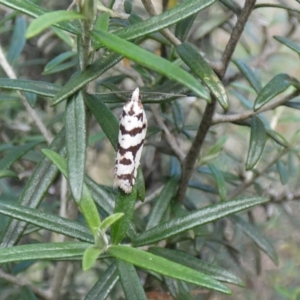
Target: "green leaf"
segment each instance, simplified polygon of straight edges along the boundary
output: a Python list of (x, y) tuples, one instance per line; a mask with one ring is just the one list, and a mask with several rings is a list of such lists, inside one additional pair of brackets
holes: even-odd
[(282, 185), (286, 185), (289, 179), (289, 174), (287, 169), (283, 163), (282, 161), (277, 161), (276, 164), (278, 172), (280, 176), (280, 178)]
[(116, 31), (115, 34), (124, 39), (128, 40), (132, 40), (149, 34), (160, 30), (178, 22), (204, 9), (209, 6), (215, 2), (215, 0), (188, 0), (176, 5), (174, 8), (167, 10), (166, 11), (158, 15), (123, 29)]
[(49, 74), (53, 71), (52, 70), (56, 68), (60, 65), (65, 61), (70, 58), (76, 55), (76, 53), (72, 51), (69, 51), (62, 53), (57, 56), (49, 62), (47, 64), (44, 68), (44, 70), (43, 74)]
[(7, 59), (10, 64), (13, 64), (17, 59), (21, 53), (24, 47), (26, 42), (25, 35), (26, 27), (26, 23), (25, 19), (21, 17), (17, 17), (15, 21), (14, 28), (9, 49), (7, 53)]
[(115, 264), (113, 262), (106, 270), (100, 277), (100, 278), (86, 296), (84, 300), (105, 300), (117, 282), (119, 278), (117, 268)]
[(124, 213), (115, 213), (111, 215), (106, 218), (101, 224), (99, 228), (101, 231), (105, 231), (113, 224), (117, 221), (124, 216)]
[(53, 84), (46, 82), (27, 80), (20, 79), (16, 79), (0, 78), (0, 87), (6, 89), (25, 91), (31, 92), (36, 94), (49, 97), (53, 97), (56, 93), (60, 91), (61, 87), (61, 86)]
[(264, 87), (260, 92), (257, 97), (254, 104), (254, 110), (256, 111), (258, 110), (276, 96), (284, 91), (291, 86), (293, 86), (298, 89), (300, 89), (300, 84), (298, 80), (286, 74), (278, 74), (270, 81)]
[(227, 110), (229, 105), (227, 95), (224, 87), (218, 77), (206, 61), (195, 48), (190, 44), (185, 42), (176, 47), (177, 52), (180, 57), (190, 68), (202, 81), (208, 88), (217, 100), (224, 110)]
[(41, 143), (40, 141), (36, 142), (32, 142), (19, 146), (14, 147), (14, 148), (9, 150), (8, 154), (5, 155), (0, 161), (0, 170), (3, 170), (8, 168), (16, 161), (25, 154), (32, 149), (37, 145)]
[[(30, 16), (35, 17), (35, 18), (44, 14), (48, 12), (47, 10), (37, 5), (30, 1), (26, 0), (0, 0), (0, 4), (2, 4), (13, 9), (21, 12)], [(63, 22), (59, 24), (54, 25), (56, 26), (71, 33), (76, 34), (80, 33), (79, 27), (75, 25), (70, 22)]]
[(91, 34), (94, 38), (108, 48), (124, 56), (141, 65), (157, 72), (184, 85), (196, 93), (200, 97), (209, 100), (209, 96), (204, 88), (199, 82), (198, 80), (178, 66), (166, 60), (127, 41), (107, 32), (101, 31), (93, 31)]
[(273, 130), (267, 130), (267, 132), (268, 136), (274, 140), (275, 142), (284, 147), (289, 147), (289, 143), (288, 142), (282, 135), (277, 132)]
[(168, 207), (172, 199), (173, 198), (178, 186), (178, 178), (176, 177), (171, 177), (167, 182), (157, 199), (153, 208), (152, 208), (148, 223), (147, 222), (146, 230), (150, 229), (150, 228), (154, 227), (160, 223), (162, 219), (165, 214)]
[(287, 38), (279, 36), (273, 36), (275, 39), (285, 45), (299, 54), (300, 54), (300, 46), (298, 44)]
[(231, 293), (231, 291), (225, 286), (214, 279), (206, 275), (174, 262), (170, 261), (166, 259), (141, 250), (136, 249), (131, 247), (118, 245), (120, 246), (112, 246), (108, 248), (108, 253), (117, 258), (128, 262), (134, 265), (144, 269), (150, 270), (169, 277), (181, 280), (215, 290), (225, 293)]
[(44, 212), (39, 210), (15, 204), (10, 204), (9, 202), (1, 201), (0, 204), (0, 213), (7, 216), (32, 224), (45, 229), (78, 239), (87, 242), (93, 243), (93, 237), (90, 233), (89, 229), (77, 222), (53, 215)]
[(119, 188), (119, 191), (117, 195), (114, 213), (124, 213), (124, 216), (119, 220), (112, 225), (111, 230), (111, 235), (112, 243), (114, 244), (118, 244), (122, 241), (126, 234), (131, 222), (134, 210), (136, 200), (137, 196), (137, 186), (135, 185), (132, 190), (131, 194), (126, 194), (122, 191)]
[(8, 170), (0, 170), (0, 178), (12, 177), (13, 178), (18, 178), (18, 174), (12, 171)]
[(263, 236), (262, 235), (256, 227), (249, 223), (243, 220), (241, 217), (237, 216), (231, 216), (230, 218), (234, 224), (238, 226), (251, 240), (253, 240), (256, 245), (271, 258), (276, 265), (278, 265), (278, 257), (275, 249), (273, 245)]
[[(95, 235), (101, 223), (97, 208), (88, 188), (85, 183), (83, 186), (81, 201), (79, 202), (79, 206), (92, 233)], [(51, 159), (53, 163), (57, 166), (63, 175), (67, 178), (68, 178), (67, 169), (67, 163), (65, 159), (58, 154), (50, 150), (44, 149), (42, 151), (45, 155)]]
[(243, 286), (242, 280), (237, 277), (226, 270), (220, 267), (206, 262), (180, 251), (173, 250), (165, 248), (152, 247), (148, 250), (153, 254), (164, 257), (164, 258), (175, 262), (179, 264), (195, 270), (200, 272), (217, 280), (229, 283), (238, 285)]
[(256, 75), (252, 68), (249, 67), (246, 63), (241, 60), (233, 60), (233, 61), (236, 65), (240, 71), (245, 77), (250, 84), (258, 94), (259, 94), (262, 89), (262, 85), (259, 79)]
[(135, 183), (137, 187), (137, 199), (138, 199), (143, 202), (145, 198), (146, 195), (145, 184), (143, 173), (141, 166), (139, 166), (137, 172), (136, 183)]
[(87, 95), (86, 98), (86, 103), (92, 113), (101, 127), (104, 132), (115, 150), (117, 150), (118, 141), (119, 123), (117, 119), (110, 109), (101, 101), (98, 100), (95, 96), (91, 95)]
[(265, 146), (266, 140), (266, 130), (264, 124), (260, 118), (256, 116), (252, 116), (251, 128), (250, 143), (248, 151), (247, 159), (246, 164), (246, 170), (249, 170), (253, 168), (256, 164), (260, 158), (263, 152)]
[(117, 265), (119, 276), (120, 281), (125, 295), (126, 299), (135, 300), (147, 300), (143, 287), (135, 269), (132, 264), (126, 262), (121, 260), (117, 260)]
[(222, 201), (225, 201), (227, 197), (227, 189), (225, 180), (222, 173), (221, 173), (219, 169), (217, 169), (214, 165), (210, 164), (208, 164), (208, 166), (212, 173), (215, 179), (217, 184), (220, 197)]
[(243, 198), (224, 202), (212, 205), (198, 210), (194, 212), (190, 213), (185, 216), (176, 218), (161, 224), (142, 233), (133, 241), (134, 246), (140, 246), (154, 243), (191, 229), (204, 224), (215, 221), (219, 219), (229, 215), (266, 202), (268, 201), (268, 198), (254, 197), (252, 198)]
[(61, 243), (43, 243), (17, 246), (5, 248), (1, 248), (0, 253), (0, 264), (4, 263), (21, 261), (32, 260), (63, 260), (67, 258), (76, 258), (82, 256), (86, 248), (90, 246), (90, 243), (76, 242), (65, 242)]
[(185, 120), (184, 111), (181, 104), (177, 101), (176, 100), (171, 103), (173, 117), (176, 128), (179, 131), (177, 132), (182, 132), (183, 128), (184, 128), (184, 124)]
[(94, 246), (90, 246), (84, 251), (82, 263), (82, 267), (83, 271), (86, 271), (93, 267), (99, 255), (102, 253), (103, 249), (100, 249)]
[(82, 19), (85, 17), (84, 16), (74, 11), (68, 10), (70, 11), (64, 10), (60, 10), (56, 11), (45, 13), (37, 18), (31, 22), (27, 29), (26, 36), (27, 40), (37, 35), (52, 25), (65, 21), (68, 21), (76, 19)]
[(79, 92), (69, 99), (67, 103), (65, 118), (66, 132), (66, 144), (67, 154), (68, 174), (69, 182), (72, 193), (74, 199), (77, 203), (81, 200), (83, 186), (85, 166), (86, 148), (86, 124), (85, 109), (83, 92)]
[(72, 77), (55, 96), (51, 105), (55, 105), (67, 98), (79, 90), (88, 83), (97, 78), (113, 66), (119, 62), (123, 57), (115, 53), (107, 53), (102, 56), (92, 64), (87, 66), (84, 70), (73, 75)]
[[(35, 170), (28, 181), (18, 201), (19, 205), (35, 208), (39, 205), (44, 196), (48, 191), (51, 184), (56, 177), (57, 173), (57, 167), (53, 165), (51, 161), (47, 158), (43, 158), (40, 163), (36, 166)], [(1, 247), (8, 247), (18, 242), (24, 231), (26, 227), (26, 223), (15, 220), (11, 220), (0, 238), (1, 242)], [(64, 151), (65, 135), (63, 129), (59, 134), (57, 134), (50, 147), (53, 151), (62, 152)]]

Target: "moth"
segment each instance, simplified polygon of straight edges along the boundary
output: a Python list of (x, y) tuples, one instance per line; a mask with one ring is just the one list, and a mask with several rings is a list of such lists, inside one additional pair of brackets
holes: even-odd
[(114, 170), (114, 186), (120, 188), (126, 193), (130, 193), (135, 183), (137, 172), (140, 162), (141, 155), (147, 129), (147, 118), (141, 101), (139, 88), (136, 88), (133, 92), (130, 100), (124, 105), (122, 113), (120, 117), (119, 125), (118, 144)]

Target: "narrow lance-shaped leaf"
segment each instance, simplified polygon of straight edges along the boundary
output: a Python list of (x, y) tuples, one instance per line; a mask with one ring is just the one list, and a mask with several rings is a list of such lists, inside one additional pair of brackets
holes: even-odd
[(250, 142), (248, 152), (246, 164), (246, 169), (249, 170), (253, 168), (256, 164), (260, 158), (263, 152), (265, 146), (267, 134), (266, 136), (266, 130), (264, 124), (260, 118), (256, 116), (253, 116), (252, 119), (251, 125), (251, 129)]
[(52, 97), (61, 90), (61, 86), (53, 84), (47, 82), (28, 80), (18, 79), (0, 78), (0, 88), (16, 90), (25, 91), (31, 92), (36, 94), (48, 97)]
[(281, 43), (285, 45), (299, 54), (300, 54), (300, 48), (299, 44), (296, 43), (289, 39), (285, 37), (278, 36), (274, 36), (275, 39)]
[(55, 11), (43, 14), (31, 22), (27, 29), (26, 36), (27, 39), (31, 38), (37, 35), (50, 26), (63, 21), (69, 21), (73, 19), (82, 19), (85, 17), (80, 14), (74, 11), (60, 10), (62, 11)]
[(117, 260), (117, 267), (120, 281), (125, 295), (126, 299), (135, 300), (147, 300), (143, 287), (135, 269), (133, 265), (124, 261), (120, 260)]
[(275, 264), (278, 264), (278, 257), (275, 249), (273, 245), (260, 233), (258, 229), (251, 224), (245, 221), (241, 218), (238, 216), (231, 216), (230, 218), (233, 222), (236, 225), (251, 239), (255, 242), (256, 245), (272, 259)]
[(17, 60), (17, 59), (21, 53), (25, 45), (26, 41), (25, 39), (26, 23), (25, 19), (21, 17), (17, 17), (15, 22), (14, 27), (13, 33), (11, 38), (11, 42), (7, 55), (7, 59), (11, 65), (12, 64)]
[(141, 65), (157, 72), (184, 85), (196, 93), (199, 97), (209, 100), (209, 97), (205, 89), (198, 80), (188, 73), (181, 68), (172, 63), (141, 48), (113, 34), (103, 31), (93, 31), (92, 36), (98, 41), (108, 48), (124, 56)]
[(88, 243), (76, 242), (64, 242), (62, 243), (45, 243), (16, 246), (7, 248), (1, 249), (0, 254), (0, 264), (4, 263), (21, 261), (32, 260), (63, 260), (69, 258), (74, 258), (82, 256), (86, 248), (92, 245)]
[(6, 215), (37, 226), (58, 233), (78, 239), (84, 241), (93, 243), (93, 238), (88, 228), (77, 222), (60, 217), (35, 209), (15, 204), (11, 204), (7, 202), (1, 201), (0, 204), (0, 214)]
[(86, 296), (84, 300), (102, 300), (106, 299), (110, 292), (118, 281), (119, 277), (116, 265), (115, 263), (112, 263), (100, 277), (99, 279), (93, 287)]
[[(97, 208), (86, 184), (83, 185), (82, 197), (80, 203), (79, 201), (79, 206), (93, 235), (95, 235), (101, 223), (100, 217)], [(53, 151), (45, 149), (41, 151), (46, 155), (46, 156), (50, 158), (53, 163), (57, 166), (63, 175), (67, 178), (68, 178), (67, 169), (67, 163), (65, 159), (58, 154)]]
[(210, 164), (208, 165), (217, 183), (219, 194), (222, 201), (225, 201), (227, 196), (227, 192), (226, 183), (222, 173), (221, 173), (219, 169), (217, 169), (214, 165)]
[(132, 264), (141, 268), (156, 272), (163, 275), (173, 278), (181, 280), (215, 290), (225, 293), (230, 293), (230, 290), (225, 286), (214, 279), (206, 275), (174, 262), (170, 261), (166, 259), (138, 249), (126, 246), (112, 246), (108, 248), (108, 253), (117, 258), (128, 262)]
[(182, 60), (187, 64), (190, 68), (202, 81), (208, 88), (215, 97), (224, 110), (228, 110), (228, 100), (226, 92), (224, 87), (218, 77), (215, 73), (210, 66), (200, 54), (191, 44), (185, 42), (176, 47), (177, 52)]
[[(37, 207), (40, 203), (44, 196), (47, 192), (52, 182), (55, 178), (58, 171), (56, 166), (47, 158), (43, 158), (40, 163), (36, 167), (34, 172), (27, 183), (18, 201), (19, 205), (27, 206), (33, 208)], [(0, 238), (1, 242), (1, 247), (8, 247), (18, 242), (19, 239), (24, 231), (26, 227), (26, 223), (15, 220), (11, 220)], [(64, 152), (65, 133), (63, 128), (60, 133), (56, 135), (55, 139), (53, 141), (50, 146), (51, 149), (60, 153)]]
[(216, 265), (211, 264), (201, 260), (193, 256), (187, 254), (183, 252), (165, 248), (152, 247), (148, 250), (152, 253), (156, 255), (161, 256), (169, 260), (173, 261), (190, 268), (205, 274), (217, 280), (230, 283), (239, 285), (243, 286), (243, 282), (237, 277), (226, 270)]
[(254, 71), (244, 62), (240, 60), (235, 60), (233, 61), (239, 69), (240, 71), (245, 77), (250, 84), (255, 90), (258, 94), (261, 91), (262, 87), (262, 85), (259, 79), (256, 75)]
[(67, 101), (66, 115), (66, 146), (67, 152), (68, 174), (69, 182), (74, 199), (77, 203), (81, 200), (84, 177), (86, 150), (86, 125), (85, 108), (83, 94), (84, 93), (80, 92)]
[(256, 205), (264, 203), (269, 200), (266, 198), (255, 197), (251, 198), (245, 198), (228, 201), (216, 204), (200, 209), (185, 216), (176, 218), (161, 224), (146, 231), (140, 234), (132, 243), (136, 246), (140, 246), (148, 244), (151, 244), (170, 237), (185, 231), (192, 229), (196, 227), (207, 223), (212, 222), (229, 215)]
[(111, 143), (115, 150), (117, 150), (118, 138), (119, 127), (119, 123), (117, 119), (110, 109), (101, 101), (92, 95), (87, 95), (86, 97), (86, 101), (87, 105), (99, 124)]
[(57, 56), (49, 62), (47, 64), (44, 68), (44, 70), (43, 74), (50, 74), (52, 70), (56, 68), (62, 64), (63, 62), (72, 57), (76, 55), (76, 53), (72, 51), (68, 51), (63, 53), (62, 53)]
[(277, 168), (278, 171), (280, 176), (280, 180), (283, 185), (287, 184), (287, 183), (289, 179), (289, 174), (287, 169), (283, 163), (282, 161), (278, 161), (276, 164)]
[(300, 84), (298, 80), (286, 74), (277, 74), (272, 80), (268, 82), (260, 92), (257, 97), (254, 104), (254, 110), (256, 111), (258, 110), (276, 96), (281, 93), (285, 91), (288, 87), (293, 86), (298, 89), (300, 89)]

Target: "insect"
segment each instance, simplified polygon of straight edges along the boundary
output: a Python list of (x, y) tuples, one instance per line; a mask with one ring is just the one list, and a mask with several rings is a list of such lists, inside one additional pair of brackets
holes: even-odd
[(135, 183), (138, 168), (140, 161), (143, 146), (147, 129), (147, 121), (145, 112), (141, 101), (139, 88), (136, 88), (133, 92), (130, 100), (124, 105), (119, 124), (118, 146), (114, 170), (114, 185), (120, 188), (126, 193), (130, 193)]

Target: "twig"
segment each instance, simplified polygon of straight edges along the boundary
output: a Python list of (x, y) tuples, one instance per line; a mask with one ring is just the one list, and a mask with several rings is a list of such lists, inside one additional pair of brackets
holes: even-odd
[[(22, 103), (26, 109), (27, 112), (33, 120), (40, 131), (44, 137), (48, 144), (50, 144), (53, 138), (51, 134), (47, 129), (41, 120), (36, 113), (31, 107), (24, 96), (20, 91), (17, 91)], [(2, 47), (0, 44), (0, 64), (3, 69), (9, 78), (13, 79), (17, 79), (17, 77), (13, 69), (7, 60), (2, 49)]]
[(222, 79), (227, 69), (229, 63), (232, 57), (234, 51), (243, 31), (245, 25), (252, 11), (255, 4), (256, 0), (246, 0), (245, 5), (242, 10), (239, 16), (236, 24), (233, 29), (226, 47), (221, 59), (222, 63), (222, 67), (219, 74), (220, 75)]
[(0, 271), (0, 278), (1, 278), (11, 283), (15, 284), (19, 286), (27, 286), (38, 296), (46, 300), (50, 300), (51, 298), (50, 294), (47, 292), (31, 284), (31, 283), (24, 279), (8, 274), (1, 270)]
[(297, 90), (287, 96), (277, 100), (278, 101), (271, 102), (265, 105), (260, 109), (256, 111), (251, 110), (247, 110), (241, 113), (229, 114), (223, 115), (216, 113), (215, 113), (213, 117), (212, 124), (215, 124), (227, 122), (234, 122), (246, 119), (252, 116), (266, 111), (271, 110), (279, 106), (296, 97), (300, 95), (300, 91)]
[[(181, 44), (181, 42), (169, 29), (165, 28), (160, 31), (164, 37), (170, 41), (174, 46), (177, 46)], [(146, 10), (150, 16), (156, 16), (157, 14), (157, 13), (151, 1), (152, 0), (142, 0), (142, 2)]]
[[(212, 103), (207, 105), (204, 113), (203, 118), (199, 126), (196, 136), (192, 145), (186, 157), (185, 161), (183, 165), (182, 173), (176, 197), (178, 202), (183, 202), (188, 185), (188, 183), (193, 173), (193, 169), (209, 128), (213, 124), (212, 121), (214, 110), (216, 103), (216, 99), (212, 98)], [(230, 60), (232, 56), (236, 46), (242, 33), (249, 16), (255, 3), (255, 0), (247, 0), (239, 16), (228, 43), (222, 57), (222, 67), (217, 73), (222, 81), (228, 66)]]
[(151, 105), (151, 109), (154, 117), (161, 129), (164, 131), (166, 139), (169, 145), (180, 162), (183, 163), (185, 156), (185, 154), (183, 153), (178, 145), (176, 140), (175, 137), (171, 134), (169, 130), (165, 124), (158, 110), (157, 110), (155, 105)]

